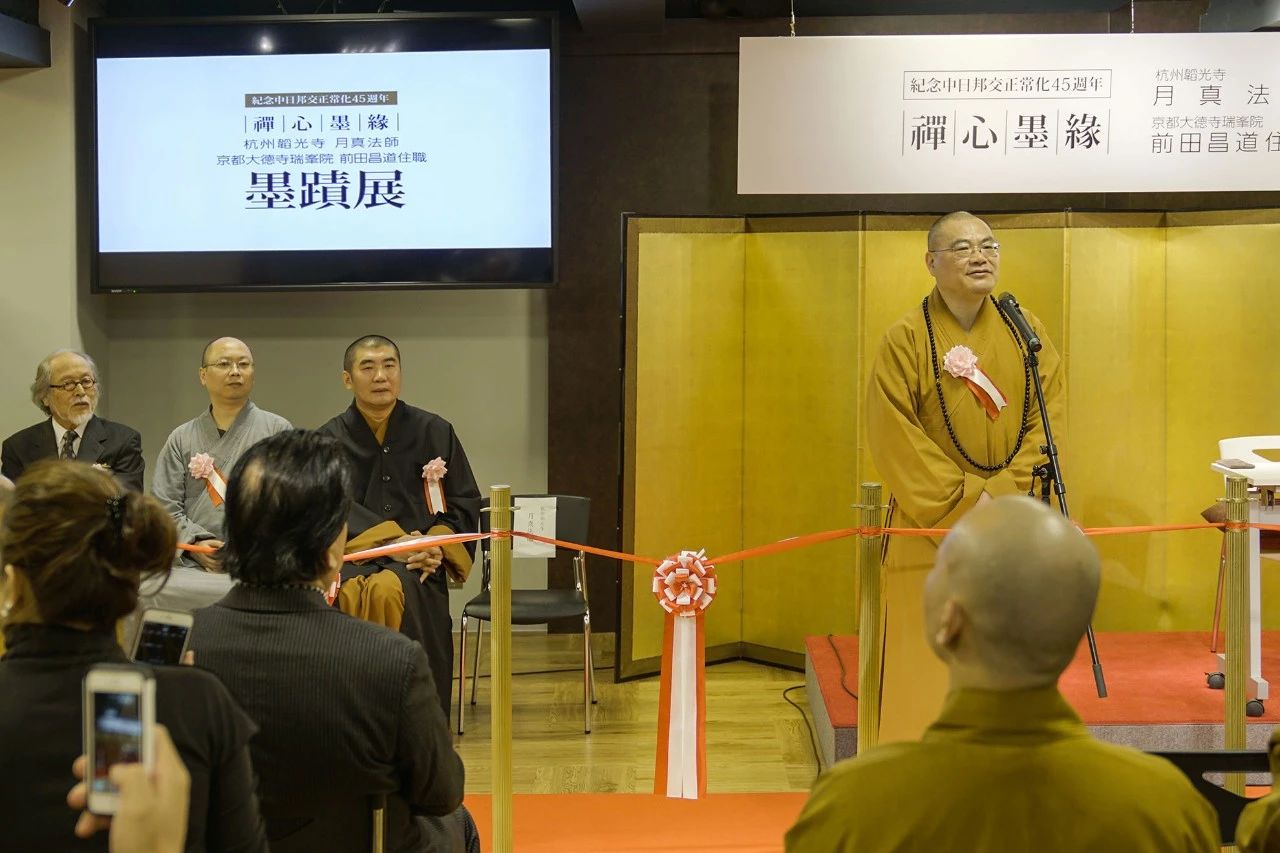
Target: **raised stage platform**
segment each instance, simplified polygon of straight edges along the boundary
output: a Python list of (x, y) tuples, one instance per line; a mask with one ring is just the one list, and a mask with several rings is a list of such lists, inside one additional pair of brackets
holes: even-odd
[[(1084, 642), (1060, 683), (1062, 692), (1094, 734), (1102, 740), (1146, 750), (1222, 749), (1224, 692), (1206, 687), (1206, 674), (1220, 669), (1217, 657), (1209, 651), (1209, 634), (1200, 632), (1118, 633), (1097, 633), (1098, 649), (1110, 696), (1102, 700), (1096, 696), (1087, 647)], [(806, 683), (809, 702), (826, 765), (855, 754), (857, 738), (857, 637), (822, 635), (806, 639)], [(1280, 722), (1280, 695), (1265, 703), (1263, 716), (1247, 720), (1247, 748), (1265, 750), (1270, 733)], [(1263, 673), (1280, 673), (1280, 631), (1263, 633)]]

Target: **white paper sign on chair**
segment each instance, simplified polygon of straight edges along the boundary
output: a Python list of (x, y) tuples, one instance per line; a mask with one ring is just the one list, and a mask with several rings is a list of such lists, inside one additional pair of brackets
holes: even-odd
[[(513, 530), (533, 534), (552, 539), (556, 538), (556, 497), (519, 497), (513, 511)], [(554, 558), (557, 546), (520, 537), (513, 537), (513, 557), (522, 558)]]

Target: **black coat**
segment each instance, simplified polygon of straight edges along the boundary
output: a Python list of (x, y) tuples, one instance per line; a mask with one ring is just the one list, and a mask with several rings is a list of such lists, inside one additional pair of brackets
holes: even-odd
[[(324, 424), (319, 430), (336, 438), (343, 446), (351, 466), (353, 506), (349, 517), (349, 533), (354, 536), (384, 521), (393, 520), (406, 532), (428, 533), (435, 525), (444, 525), (457, 534), (477, 531), (481, 496), (465, 452), (452, 425), (446, 419), (398, 400), (389, 417), (384, 442), (380, 445), (354, 401), (345, 412)], [(405, 608), (400, 632), (422, 643), (435, 677), (437, 694), (446, 718), (449, 712), (453, 663), (453, 644), (446, 577), (443, 570), (435, 572), (424, 582), (393, 557), (358, 564), (346, 563), (342, 579), (389, 569), (400, 577), (405, 595)], [(422, 468), (435, 457), (443, 458), (448, 470), (442, 482), (447, 511), (430, 515), (425, 502)], [(474, 556), (474, 542), (464, 546)]]
[[(142, 491), (144, 468), (140, 434), (130, 427), (103, 419), (95, 415), (85, 424), (76, 459), (108, 468), (127, 489)], [(57, 457), (59, 453), (51, 420), (46, 420), (19, 431), (4, 440), (0, 453), (0, 473), (14, 481), (30, 464), (45, 458)]]
[(261, 729), (250, 745), (260, 782), (259, 797), (273, 853), (367, 850), (370, 827), (369, 797), (388, 794), (388, 851), (437, 850), (436, 824), (417, 816), (446, 816), (459, 807), (463, 797), (464, 769), (451, 743), (448, 725), (435, 696), (429, 663), (421, 647), (402, 635), (328, 607), (319, 591), (294, 588), (268, 589), (237, 585), (218, 603), (196, 611), (191, 645), (198, 665), (217, 674)]
[[(66, 795), (76, 781), (71, 770), (74, 759), (82, 753), (82, 678), (94, 663), (127, 663), (127, 658), (110, 634), (93, 633), (49, 625), (14, 625), (4, 632), (8, 649), (0, 664), (0, 849), (7, 851), (107, 851), (107, 832), (85, 841), (72, 834), (78, 815), (66, 805)], [(214, 676), (191, 667), (156, 667), (156, 720), (166, 726), (191, 777), (189, 824), (186, 849), (190, 853), (257, 853), (267, 850), (265, 831), (254, 795), (254, 783), (248, 743), (255, 727)]]
[[(436, 414), (415, 407), (398, 400), (389, 417), (383, 445), (379, 445), (372, 431), (353, 401), (346, 411), (321, 426), (319, 431), (335, 437), (343, 446), (351, 465), (353, 509), (350, 522), (350, 535), (354, 536), (383, 521), (395, 520), (406, 533), (417, 530), (425, 534), (433, 525), (444, 524), (457, 533), (477, 532), (481, 496), (465, 452), (450, 422)], [(427, 512), (422, 474), (423, 467), (435, 457), (441, 457), (449, 470), (442, 481), (447, 511), (432, 515)], [(438, 572), (433, 578), (445, 589), (444, 572)], [(474, 553), (474, 543), (467, 543), (468, 550)]]

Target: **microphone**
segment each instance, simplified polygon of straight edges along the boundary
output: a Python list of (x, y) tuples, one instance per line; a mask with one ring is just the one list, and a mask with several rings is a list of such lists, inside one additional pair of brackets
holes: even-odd
[(1029, 351), (1033, 353), (1038, 352), (1042, 349), (1041, 341), (1024, 316), (1016, 299), (1010, 292), (1004, 292), (997, 299), (997, 304), (1005, 315), (1014, 325), (1025, 341)]

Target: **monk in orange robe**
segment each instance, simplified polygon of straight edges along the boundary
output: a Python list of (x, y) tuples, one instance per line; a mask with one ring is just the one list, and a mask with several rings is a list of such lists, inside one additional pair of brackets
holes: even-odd
[[(992, 299), (1000, 269), (1000, 248), (987, 224), (967, 212), (954, 212), (939, 219), (929, 231), (925, 265), (937, 284), (927, 298), (886, 332), (873, 367), (866, 406), (870, 453), (890, 495), (889, 524), (896, 527), (947, 528), (979, 503), (999, 496), (1029, 492), (1033, 467), (1046, 461), (1041, 450), (1045, 437), (1023, 341)], [(925, 578), (933, 564), (939, 538), (888, 537), (884, 557), (884, 643), (880, 742), (916, 740), (939, 714), (947, 691), (947, 673), (925, 643), (921, 600)], [(1037, 317), (1023, 311), (1043, 343), (1039, 367), (1051, 424), (1060, 443), (1063, 429), (1064, 393), (1060, 359)]]

